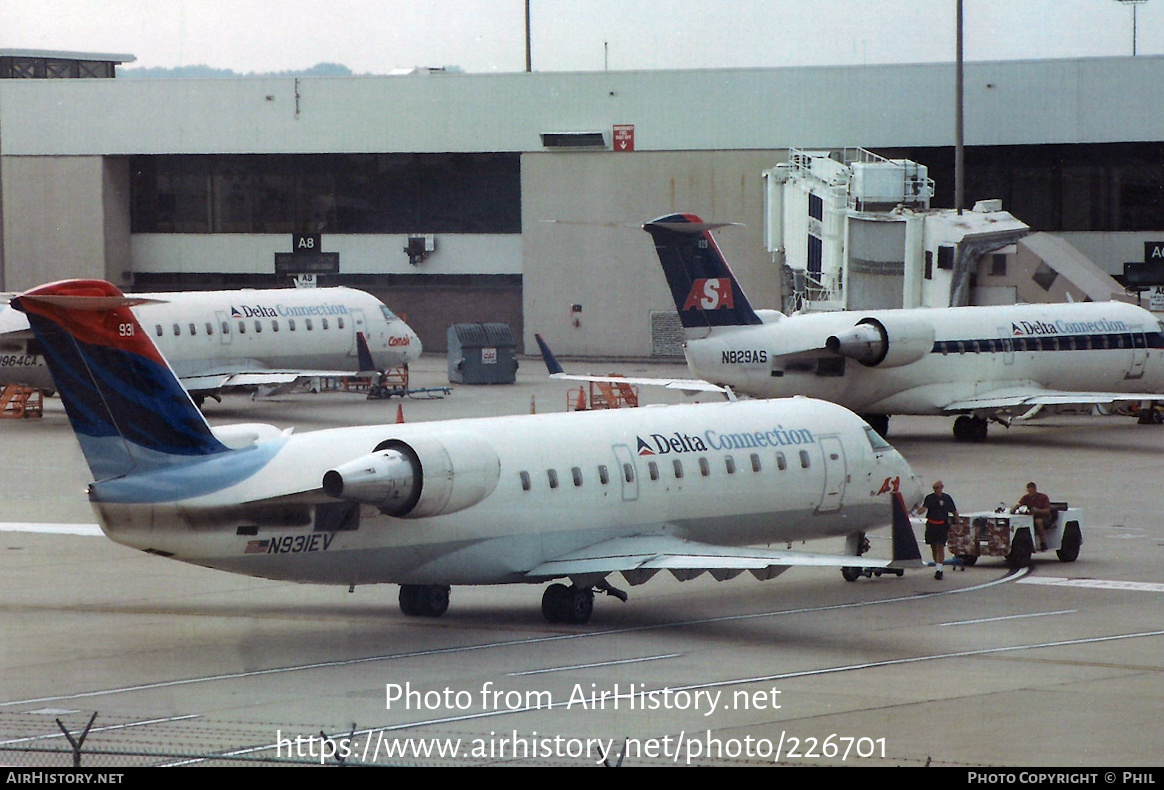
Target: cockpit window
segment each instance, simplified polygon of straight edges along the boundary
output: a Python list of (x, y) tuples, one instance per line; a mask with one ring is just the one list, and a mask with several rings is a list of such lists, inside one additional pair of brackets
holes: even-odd
[(381, 303), (380, 307), (386, 321), (392, 322), (398, 319), (389, 308)]
[(863, 428), (874, 451), (879, 452), (892, 449), (892, 446), (871, 427), (867, 425)]

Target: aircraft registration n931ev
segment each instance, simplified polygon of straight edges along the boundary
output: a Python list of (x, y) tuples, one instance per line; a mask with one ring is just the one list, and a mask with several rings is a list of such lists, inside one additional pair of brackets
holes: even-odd
[(1164, 337), (1154, 315), (1136, 306), (1119, 302), (867, 310), (786, 315), (774, 310), (753, 310), (710, 232), (723, 225), (704, 223), (694, 214), (673, 214), (643, 225), (652, 238), (685, 332), (685, 354), (690, 370), (698, 377), (759, 398), (802, 394), (835, 402), (856, 411), (886, 436), (890, 414), (957, 415), (953, 435), (960, 441), (984, 441), (989, 419), (1007, 423), (1007, 418), (1033, 413), (1043, 406), (1164, 400)]
[[(448, 608), (450, 586), (559, 581), (546, 589), (541, 608), (550, 622), (587, 622), (596, 590), (627, 597), (605, 581), (614, 572), (636, 585), (665, 569), (683, 581), (709, 570), (720, 581), (750, 570), (759, 579), (771, 578), (793, 565), (872, 568), (890, 572), (921, 565), (907, 510), (921, 499), (921, 483), (904, 459), (855, 414), (832, 403), (802, 398), (648, 407), (644, 409), (485, 418), (335, 429), (298, 434), (262, 426), (211, 428), (181, 386), (115, 286), (99, 281), (70, 281), (38, 287), (11, 302), (30, 317), (93, 477), (88, 494), (106, 534), (119, 543), (194, 564), (260, 577), (337, 585), (400, 583), (400, 607), (408, 615), (439, 616)], [(850, 554), (814, 554), (762, 546), (847, 535)], [(863, 557), (866, 530), (893, 524), (893, 558)]]
[[(410, 327), (371, 294), (351, 288), (335, 287), (314, 289), (276, 289), (134, 294), (133, 312), (197, 402), (233, 387), (252, 386), (288, 387), (305, 377), (350, 375), (404, 366), (421, 355), (422, 343)], [(54, 385), (25, 318), (20, 312), (0, 307), (0, 385), (17, 384), (48, 389)]]

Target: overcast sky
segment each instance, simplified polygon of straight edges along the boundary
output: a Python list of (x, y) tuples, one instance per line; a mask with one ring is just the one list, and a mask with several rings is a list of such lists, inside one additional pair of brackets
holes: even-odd
[[(0, 0), (0, 48), (83, 51), (134, 55), (142, 68), (205, 65), (247, 73), (307, 68), (320, 62), (341, 63), (357, 73), (386, 73), (399, 67), (456, 65), (469, 72), (503, 72), (524, 70), (524, 0)], [(953, 61), (956, 0), (538, 0), (532, 0), (533, 68), (540, 71), (571, 71), (741, 67)], [(966, 59), (983, 60), (1131, 55), (1132, 8), (1116, 0), (965, 0)], [(1138, 54), (1164, 53), (1164, 0), (1152, 0), (1138, 7)]]

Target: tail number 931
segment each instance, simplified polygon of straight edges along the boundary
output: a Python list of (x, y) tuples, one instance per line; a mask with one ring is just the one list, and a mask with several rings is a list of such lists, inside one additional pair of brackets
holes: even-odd
[(132, 323), (120, 323), (118, 326), (118, 334), (122, 337), (133, 337), (135, 333), (135, 325)]

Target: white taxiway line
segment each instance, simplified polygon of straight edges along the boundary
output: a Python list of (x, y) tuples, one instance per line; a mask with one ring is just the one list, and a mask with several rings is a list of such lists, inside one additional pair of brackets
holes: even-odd
[(516, 677), (581, 669), (630, 664), (681, 657), (681, 652), (661, 655), (627, 659), (607, 661), (576, 665), (555, 667), (519, 672), (505, 673), (511, 677)]
[(97, 524), (26, 523), (18, 522), (0, 522), (0, 532), (18, 532), (63, 535), (75, 535), (91, 537), (100, 537), (104, 534)]
[(1058, 611), (994, 617), (969, 620), (945, 622), (936, 624), (939, 627), (975, 624), (1039, 617), (1060, 615), (1076, 613), (1078, 610), (1071, 609)]
[(1054, 586), (1147, 592), (1164, 592), (1164, 584), (1158, 583), (1095, 579), (1035, 576), (1031, 576), (1022, 580), (1018, 583)]

